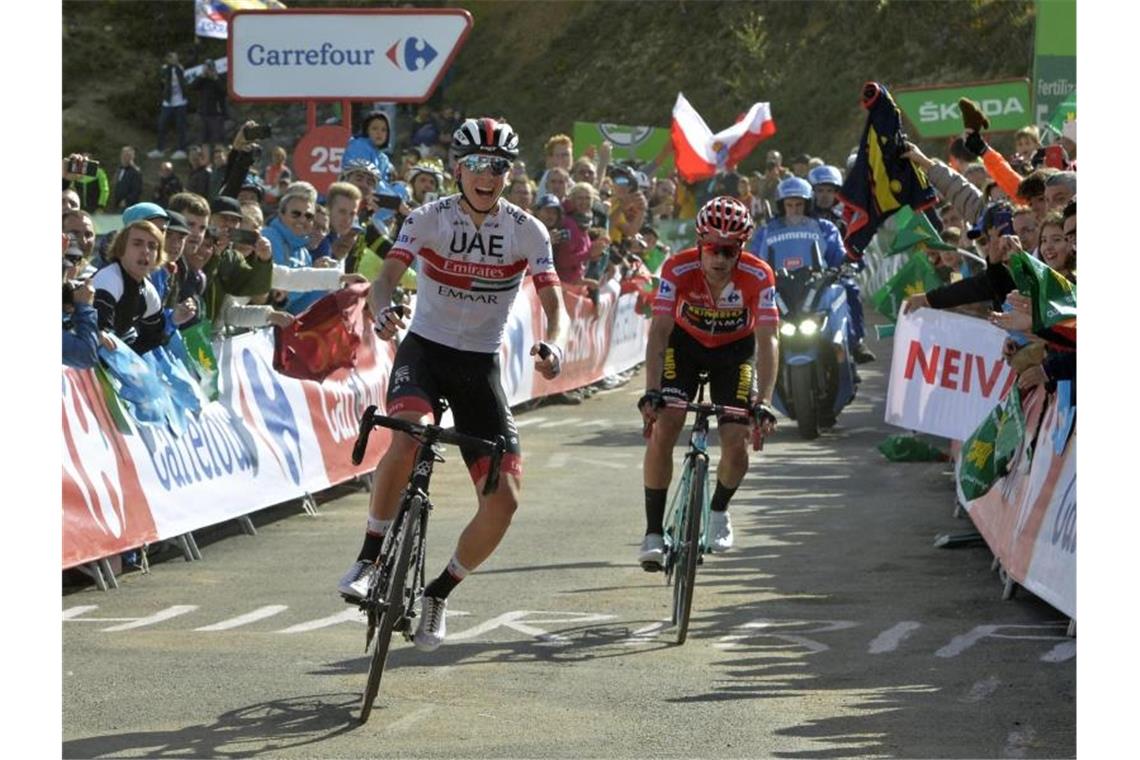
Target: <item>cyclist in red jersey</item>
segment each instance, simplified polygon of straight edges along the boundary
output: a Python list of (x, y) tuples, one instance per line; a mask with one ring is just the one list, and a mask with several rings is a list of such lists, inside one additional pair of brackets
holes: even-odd
[[(742, 250), (754, 227), (748, 208), (734, 197), (720, 196), (705, 203), (696, 218), (697, 246), (680, 252), (666, 261), (660, 276), (660, 286), (654, 304), (646, 355), (646, 392), (637, 404), (646, 423), (655, 422), (645, 453), (643, 470), (645, 494), (646, 532), (637, 559), (647, 571), (660, 570), (663, 557), (663, 520), (673, 464), (672, 451), (686, 419), (683, 410), (665, 407), (665, 399), (694, 400), (700, 371), (708, 371), (711, 402), (751, 409), (765, 435), (777, 424), (771, 402), (777, 375), (779, 314), (775, 304), (775, 277), (768, 264)], [(717, 418), (721, 452), (712, 504), (711, 536), (713, 550), (724, 551), (732, 547), (733, 533), (726, 507), (748, 469), (748, 418), (728, 414)]]

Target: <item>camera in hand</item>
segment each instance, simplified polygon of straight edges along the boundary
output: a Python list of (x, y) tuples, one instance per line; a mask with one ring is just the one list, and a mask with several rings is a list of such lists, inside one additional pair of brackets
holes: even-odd
[(68, 173), (95, 177), (100, 167), (99, 162), (93, 159), (69, 159), (68, 166)]
[(373, 197), (378, 207), (386, 209), (397, 209), (404, 200), (398, 195), (391, 195), (375, 192)]
[(82, 287), (86, 284), (86, 280), (70, 280), (63, 283), (62, 288), (62, 305), (74, 305), (74, 292)]
[(240, 229), (236, 229), (231, 232), (231, 240), (236, 245), (255, 245), (258, 241), (260, 237), (259, 233), (252, 230)]
[(552, 231), (550, 236), (552, 243), (557, 244), (565, 242), (570, 239), (570, 232), (564, 228), (563, 228)]
[(268, 138), (273, 135), (271, 125), (255, 125), (243, 128), (243, 133), (246, 140), (251, 141)]

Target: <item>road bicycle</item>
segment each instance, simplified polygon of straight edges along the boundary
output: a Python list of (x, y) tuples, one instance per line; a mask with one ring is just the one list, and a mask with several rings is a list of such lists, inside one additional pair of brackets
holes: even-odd
[[(703, 563), (703, 555), (710, 551), (708, 532), (711, 498), (708, 486), (708, 465), (707, 443), (710, 417), (726, 415), (740, 416), (752, 420), (752, 450), (761, 450), (764, 439), (749, 409), (702, 402), (708, 375), (701, 373), (696, 403), (667, 399), (664, 408), (681, 409), (696, 414), (678, 484), (669, 501), (664, 520), (664, 553), (663, 566), (665, 583), (673, 587), (672, 625), (676, 626), (678, 646), (685, 642), (689, 625), (697, 565)], [(648, 439), (652, 429), (652, 424), (645, 426), (644, 434)]]
[(399, 631), (409, 642), (414, 636), (415, 601), (422, 596), (425, 583), (426, 540), (428, 517), (433, 507), (428, 495), (428, 487), (435, 463), (445, 462), (438, 444), (452, 444), (490, 455), (491, 462), (483, 493), (490, 494), (497, 488), (502, 457), (506, 444), (501, 435), (494, 442), (466, 435), (434, 425), (422, 425), (376, 413), (376, 406), (369, 406), (362, 415), (359, 431), (352, 454), (352, 462), (358, 466), (363, 459), (370, 431), (377, 426), (408, 434), (419, 442), (415, 462), (406, 487), (402, 493), (397, 514), (383, 541), (382, 549), (365, 596), (358, 604), (367, 617), (366, 650), (370, 657), (367, 681), (361, 704), (360, 723), (367, 722), (380, 685), (393, 632)]

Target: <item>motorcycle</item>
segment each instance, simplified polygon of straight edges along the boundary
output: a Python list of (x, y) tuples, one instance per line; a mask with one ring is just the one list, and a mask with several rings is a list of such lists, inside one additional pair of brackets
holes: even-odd
[[(795, 420), (801, 437), (808, 441), (819, 436), (820, 428), (833, 427), (841, 410), (854, 399), (858, 380), (848, 340), (849, 315), (846, 292), (841, 280), (854, 274), (845, 267), (826, 267), (818, 245), (813, 249), (812, 264), (792, 270), (776, 269), (776, 301), (780, 314), (779, 365), (774, 406), (787, 416)], [(775, 260), (770, 250), (770, 260)]]

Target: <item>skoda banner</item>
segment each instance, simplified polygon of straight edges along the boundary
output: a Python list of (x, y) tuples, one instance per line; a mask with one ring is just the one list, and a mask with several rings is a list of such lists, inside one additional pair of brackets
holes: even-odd
[(961, 114), (957, 104), (959, 99), (965, 97), (977, 102), (991, 123), (990, 132), (1004, 132), (1015, 131), (1034, 122), (1032, 110), (1029, 82), (1025, 78), (974, 83), (951, 84), (913, 88), (900, 87), (892, 90), (896, 103), (923, 139), (955, 136), (963, 131)]
[(587, 147), (592, 146), (596, 149), (600, 147), (603, 141), (608, 141), (612, 144), (611, 163), (631, 159), (643, 165), (658, 160), (657, 170), (653, 173), (659, 177), (666, 177), (672, 171), (673, 165), (671, 151), (670, 130), (665, 128), (621, 125), (606, 123), (574, 122), (573, 139), (577, 156), (585, 155)]

